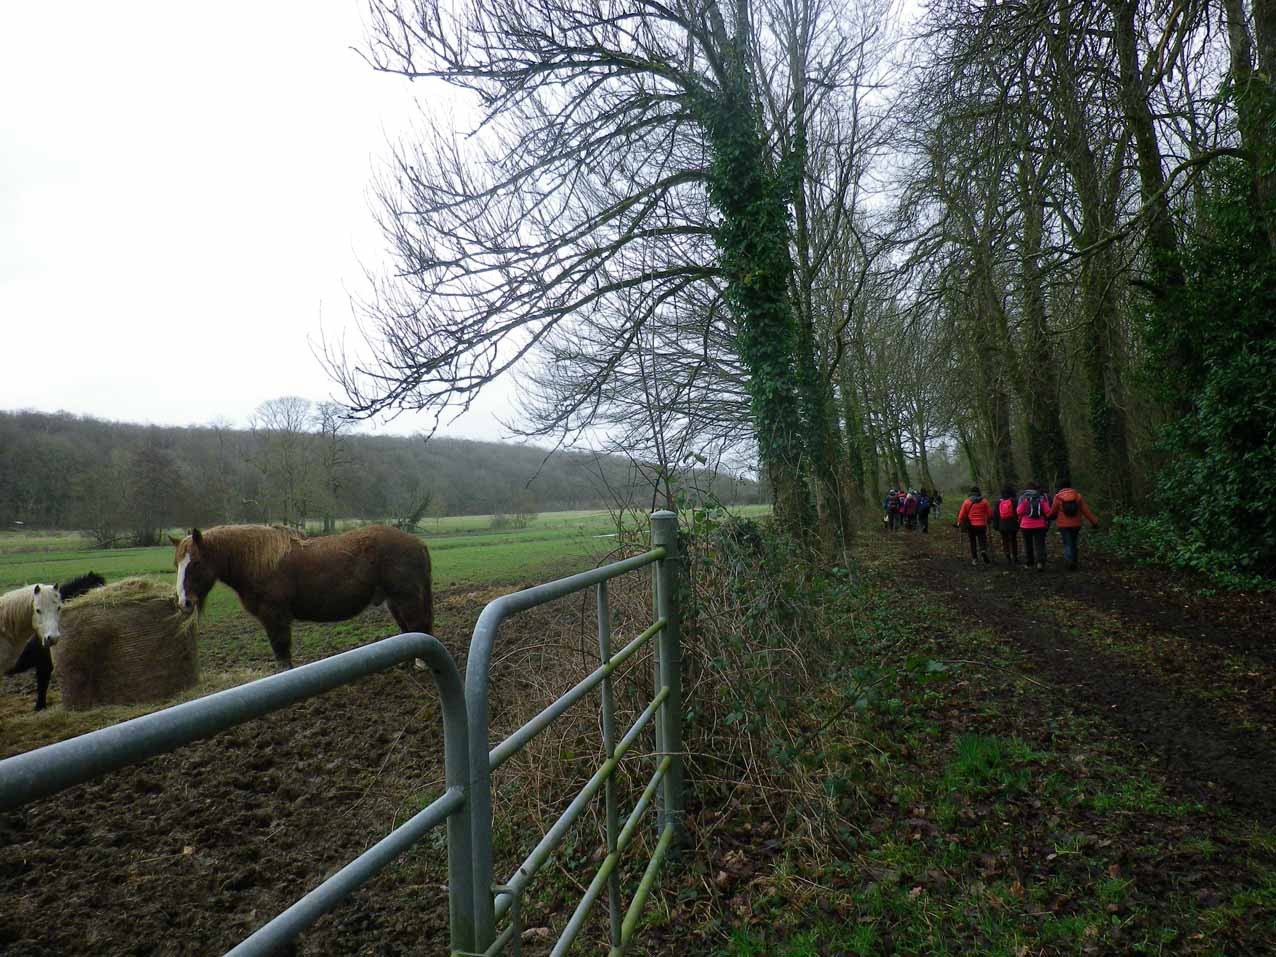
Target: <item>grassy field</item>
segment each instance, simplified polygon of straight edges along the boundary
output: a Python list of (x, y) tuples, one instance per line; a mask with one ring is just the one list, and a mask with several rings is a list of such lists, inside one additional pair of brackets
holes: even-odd
[[(455, 516), (426, 522), (423, 535), (432, 555), (435, 591), (486, 589), (498, 594), (502, 585), (513, 586), (574, 573), (606, 561), (616, 542), (614, 524), (606, 511), (571, 511), (539, 514), (526, 528), (492, 530), (492, 516)], [(135, 575), (175, 581), (172, 546), (94, 550), (87, 535), (75, 532), (0, 532), (0, 593), (33, 582), (59, 582), (94, 570), (111, 582)], [(211, 592), (200, 622), (201, 683), (182, 698), (194, 697), (260, 677), (274, 669), (261, 626), (244, 612), (234, 592), (220, 584)], [(22, 750), (131, 717), (163, 705), (102, 709), (73, 715), (55, 706), (40, 714), (29, 714), (28, 685), (34, 683), (31, 673), (3, 680), (0, 723), (8, 722), (4, 751)], [(335, 653), (385, 635), (386, 613), (371, 610), (353, 620), (332, 624), (297, 623), (294, 627), (294, 645), (304, 660)], [(455, 612), (446, 600), (436, 608), (439, 635), (456, 632)], [(751, 506), (737, 510), (746, 515), (766, 514), (770, 507)], [(56, 679), (50, 702), (57, 704)]]
[[(516, 581), (577, 561), (582, 568), (591, 565), (608, 552), (610, 522), (606, 511), (549, 513), (539, 517), (525, 529), (490, 531), (490, 516), (457, 516), (429, 522), (423, 536), (432, 553), (435, 589)], [(174, 575), (172, 546), (102, 550), (89, 548), (87, 538), (79, 533), (39, 533), (6, 533), (0, 539), (0, 592), (32, 582), (62, 582), (91, 570), (111, 581), (133, 576), (161, 577)], [(211, 595), (204, 614), (206, 628), (243, 613), (233, 592), (220, 584)]]
[[(608, 554), (616, 529), (607, 511), (558, 511), (539, 515), (522, 529), (492, 529), (492, 516), (454, 516), (425, 522), (422, 535), (432, 554), (436, 590), (465, 585), (486, 585), (535, 577), (539, 571), (577, 558), (583, 567)], [(87, 535), (77, 532), (1, 532), (0, 537), (0, 591), (31, 582), (62, 582), (92, 569), (111, 581), (134, 575), (159, 576), (173, 574), (172, 548), (168, 545), (153, 548), (93, 549)], [(770, 506), (745, 506), (732, 511), (745, 515), (767, 514)]]

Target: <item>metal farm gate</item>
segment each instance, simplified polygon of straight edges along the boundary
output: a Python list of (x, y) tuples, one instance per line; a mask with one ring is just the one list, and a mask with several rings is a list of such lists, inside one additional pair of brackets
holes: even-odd
[[(231, 950), (232, 955), (266, 955), (296, 937), (435, 827), (447, 823), (450, 948), (453, 957), (521, 953), (520, 901), (533, 877), (548, 860), (580, 814), (601, 791), (605, 802), (607, 854), (551, 953), (565, 953), (579, 933), (593, 904), (608, 890), (611, 957), (621, 955), (633, 937), (642, 908), (681, 825), (682, 797), (681, 655), (679, 643), (677, 522), (675, 513), (662, 510), (651, 514), (652, 549), (642, 555), (501, 597), (485, 606), (471, 640), (464, 683), (450, 654), (435, 637), (418, 633), (402, 634), (275, 675), (0, 761), (0, 811), (9, 811), (127, 765), (143, 761), (417, 657), (428, 663), (440, 693), (444, 735), (445, 789), (436, 800)], [(493, 871), (491, 773), (594, 688), (599, 688), (605, 760), (508, 881), (497, 883)], [(597, 590), (600, 667), (502, 742), (491, 747), (488, 722), (489, 668), (501, 623), (509, 616), (591, 587)], [(624, 647), (612, 653), (607, 581), (647, 566), (654, 566), (655, 621)], [(623, 662), (657, 637), (653, 698), (628, 730), (617, 738), (611, 675)], [(614, 788), (615, 767), (646, 727), (655, 723), (657, 765), (639, 801), (621, 825)], [(621, 912), (619, 860), (651, 805), (659, 807), (659, 839), (629, 908)]]

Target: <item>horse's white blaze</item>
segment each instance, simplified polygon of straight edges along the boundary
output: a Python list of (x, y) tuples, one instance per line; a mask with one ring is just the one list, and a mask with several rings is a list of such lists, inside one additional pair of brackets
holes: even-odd
[(186, 584), (185, 580), (187, 568), (190, 562), (190, 556), (186, 555), (181, 560), (178, 566), (177, 575), (177, 588), (178, 602), (180, 607), (185, 608), (187, 605)]

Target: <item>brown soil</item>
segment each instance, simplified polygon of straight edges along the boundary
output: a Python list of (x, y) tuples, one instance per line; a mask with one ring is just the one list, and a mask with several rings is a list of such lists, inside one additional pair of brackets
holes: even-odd
[(1025, 669), (1042, 677), (1072, 707), (1099, 715), (1120, 734), (1134, 740), (1162, 763), (1179, 795), (1270, 824), (1276, 823), (1276, 648), (1276, 595), (1226, 593), (1189, 574), (1121, 562), (1094, 551), (1082, 533), (1080, 569), (1072, 573), (1063, 567), (1060, 539), (1052, 532), (1048, 546), (1050, 560), (1043, 572), (1006, 564), (998, 539), (990, 551), (991, 565), (972, 566), (967, 546), (954, 529), (940, 526), (925, 534), (895, 532), (915, 581), (942, 594), (970, 621), (986, 628), (1023, 654)]
[[(441, 736), (436, 694), (428, 674), (403, 666), (134, 767), (0, 817), (0, 952), (9, 957), (62, 954), (208, 954), (224, 952), (429, 802), (441, 792)], [(301, 953), (438, 954), (447, 950), (446, 856), (443, 829), (439, 829), (302, 937)], [(586, 654), (563, 655), (563, 648), (581, 646), (583, 604), (569, 600), (514, 618), (502, 629), (502, 652), (493, 666), (492, 716), (494, 732), (510, 730), (553, 698), (537, 687), (545, 661), (571, 657), (574, 669), (589, 661)], [(469, 634), (484, 603), (509, 588), (437, 595), (439, 627), (461, 665)], [(388, 615), (378, 607), (353, 623), (386, 634), (395, 631)], [(4, 690), (27, 696), (28, 675), (10, 679)], [(300, 640), (297, 662), (314, 657)], [(625, 624), (624, 609), (617, 609), (618, 635)], [(523, 807), (524, 819), (543, 810)], [(545, 681), (557, 685), (565, 676), (554, 674)]]

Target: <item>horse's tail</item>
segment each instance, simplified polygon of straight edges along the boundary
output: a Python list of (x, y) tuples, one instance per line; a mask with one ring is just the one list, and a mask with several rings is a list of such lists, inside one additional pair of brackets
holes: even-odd
[(422, 585), (422, 605), (425, 624), (424, 633), (434, 635), (434, 619), (432, 577), (432, 565), (428, 547), (422, 542), (422, 548), (424, 559), (424, 577)]

